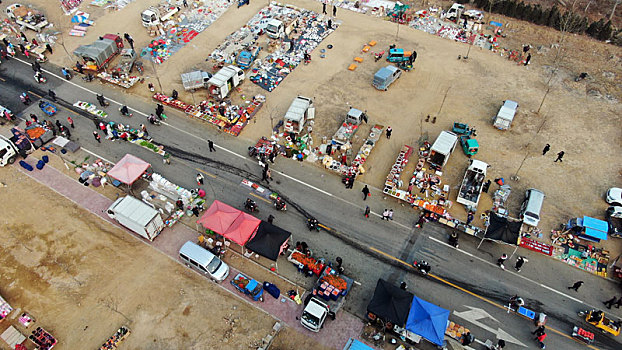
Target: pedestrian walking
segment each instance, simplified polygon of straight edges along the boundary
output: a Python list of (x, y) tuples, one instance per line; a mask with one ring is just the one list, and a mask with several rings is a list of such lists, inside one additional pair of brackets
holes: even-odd
[(158, 103), (156, 107), (155, 113), (158, 118), (161, 119), (162, 119), (162, 115), (164, 111), (164, 108), (162, 104)]
[(197, 184), (200, 186), (203, 186), (204, 184), (204, 176), (202, 174), (198, 173), (196, 177)]
[(129, 44), (133, 51), (134, 47), (134, 41), (132, 37), (127, 33), (126, 34), (125, 32), (124, 37)]
[(532, 334), (536, 334), (534, 335), (538, 336), (542, 334), (545, 333), (545, 326), (543, 325), (541, 325), (535, 329), (532, 333)]
[(386, 131), (386, 135), (387, 139), (390, 139), (391, 137), (392, 132), (392, 128), (389, 126)]
[(188, 6), (187, 0), (183, 0), (183, 5), (186, 9)]
[(96, 98), (101, 107), (106, 107), (106, 102), (104, 96), (101, 94), (97, 94)]
[(538, 341), (540, 349), (545, 349), (544, 339), (545, 340), (547, 336), (547, 335), (544, 331), (543, 333), (537, 336), (536, 339)]
[(527, 66), (529, 63), (531, 59), (531, 54), (528, 54), (528, 55), (525, 61), (524, 66)]
[(102, 122), (100, 121), (98, 126), (100, 130), (104, 133), (105, 136), (106, 133), (106, 125)]
[(61, 128), (61, 124), (59, 120), (57, 120), (56, 119), (55, 124), (60, 131)]
[(49, 88), (48, 94), (51, 99), (55, 102), (57, 101), (56, 95), (54, 91), (50, 89)]
[(368, 187), (366, 184), (362, 190), (362, 192), (364, 196), (364, 200), (366, 200), (369, 195), (370, 197), (370, 192)]
[(333, 16), (334, 17), (336, 17), (337, 9), (335, 5), (333, 5), (333, 10), (332, 8)]
[(542, 152), (543, 157), (550, 149), (550, 144), (547, 143), (543, 149)]
[(28, 42), (28, 40), (26, 36), (23, 32), (20, 32), (20, 36), (23, 42)]
[[(208, 140), (208, 145), (210, 153), (211, 152), (215, 152), (216, 150), (214, 146), (214, 144), (212, 140)], [(273, 160), (272, 163), (274, 163)], [(272, 155), (271, 156), (272, 158)]]
[(522, 267), (524, 264), (524, 263), (528, 261), (527, 259), (521, 256), (519, 256), (516, 261), (515, 266), (515, 270), (516, 268), (517, 272), (520, 272)]
[(576, 293), (577, 291), (578, 293), (578, 289), (585, 283), (582, 281), (578, 281), (576, 282), (571, 286), (567, 288), (570, 289), (574, 289)]
[(497, 265), (503, 269), (505, 269), (504, 264), (508, 257), (504, 252), (501, 257), (497, 260)]
[(608, 309), (611, 309), (611, 306), (617, 303), (618, 301), (616, 297), (615, 296), (610, 299), (602, 303), (605, 304)]
[(26, 54), (26, 50), (24, 45), (20, 43), (18, 46), (19, 48), (21, 53), (25, 55)]
[(614, 305), (616, 308), (620, 308), (621, 305), (622, 307), (622, 296), (621, 296)]
[(71, 128), (75, 128), (73, 120), (69, 115), (67, 118), (67, 120)]
[(265, 168), (264, 169), (262, 172), (262, 181), (267, 181), (265, 182), (269, 183), (269, 179), (268, 172), (269, 169)]
[(327, 14), (326, 7), (327, 6), (326, 3), (323, 3), (323, 7), (322, 12), (323, 14)]
[(97, 131), (93, 131), (94, 138), (95, 138), (98, 143), (101, 143), (101, 137)]
[(273, 164), (274, 164), (274, 160), (276, 156), (276, 151), (273, 150), (270, 154), (269, 153), (268, 160)]
[(53, 54), (53, 50), (50, 44), (48, 43), (46, 43), (45, 46), (47, 51), (51, 54)]
[(76, 68), (80, 74), (84, 74), (83, 65), (79, 62), (77, 60), (76, 64)]
[(474, 220), (474, 216), (472, 212), (470, 211), (469, 210), (467, 217), (466, 225), (468, 225)]
[(400, 289), (405, 290), (403, 291), (407, 290), (407, 286), (406, 282), (402, 281), (400, 285)]
[(422, 212), (415, 226), (416, 227), (421, 229), (426, 221), (424, 213)]
[(554, 162), (561, 161), (559, 162), (563, 162), (563, 157), (565, 153), (564, 151), (560, 151), (557, 155), (557, 157)]
[(382, 220), (388, 220), (389, 212), (389, 210), (388, 209), (384, 209), (382, 216)]
[(364, 215), (366, 218), (369, 218), (370, 212), (371, 211), (369, 206), (366, 206), (365, 210)]
[(328, 29), (332, 29), (332, 19), (329, 18), (327, 22), (328, 26)]
[(275, 217), (274, 216), (270, 214), (267, 219), (268, 224), (269, 223), (272, 224)]
[(388, 220), (393, 220), (393, 213), (394, 213), (392, 209), (390, 209), (388, 213), (387, 221)]

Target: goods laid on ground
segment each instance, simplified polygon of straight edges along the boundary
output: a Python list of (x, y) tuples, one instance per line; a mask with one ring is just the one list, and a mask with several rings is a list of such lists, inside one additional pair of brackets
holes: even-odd
[(386, 178), (383, 193), (399, 199), (406, 200), (407, 191), (399, 190), (402, 185), (402, 181), (400, 178), (401, 174), (405, 168), (408, 163), (409, 159), (413, 152), (413, 148), (407, 145), (403, 145), (401, 149), (395, 162)]
[(180, 16), (178, 21), (168, 20), (163, 24), (162, 35), (150, 42), (141, 52), (140, 56), (148, 58), (159, 64), (164, 62), (173, 54), (178, 51), (186, 45), (200, 33), (206, 29), (224, 13), (230, 6), (232, 2), (221, 0), (205, 0), (200, 2), (200, 6), (188, 9)]
[(50, 350), (56, 345), (57, 341), (51, 334), (41, 327), (37, 327), (36, 329), (32, 331), (31, 335), (27, 338), (36, 345), (39, 349), (44, 350)]
[(100, 118), (107, 118), (108, 114), (102, 110), (97, 109), (97, 106), (94, 105), (90, 103), (81, 101), (78, 101), (72, 105), (76, 107), (86, 111)]
[(4, 331), (0, 337), (3, 341), (7, 343), (11, 349), (26, 349), (22, 345), (26, 338), (23, 334), (12, 325)]
[(552, 256), (570, 265), (603, 277), (607, 277), (607, 268), (610, 258), (610, 252), (604, 249), (593, 246), (593, 243), (581, 239), (577, 236), (569, 232), (552, 230), (551, 239), (554, 247)]
[(122, 326), (100, 347), (100, 350), (112, 350), (117, 349), (120, 344), (121, 343), (128, 337), (131, 332), (127, 327), (123, 326)]
[(455, 323), (450, 321), (447, 328), (445, 332), (445, 334), (456, 340), (460, 340), (463, 334), (470, 332), (469, 329), (466, 328)]
[(125, 74), (117, 75), (115, 78), (115, 75), (104, 72), (97, 73), (97, 75), (101, 80), (110, 83), (120, 86), (126, 89), (128, 89), (137, 83), (142, 78), (135, 76), (130, 76)]
[(6, 318), (7, 316), (13, 309), (8, 302), (6, 302), (0, 295), (0, 322)]

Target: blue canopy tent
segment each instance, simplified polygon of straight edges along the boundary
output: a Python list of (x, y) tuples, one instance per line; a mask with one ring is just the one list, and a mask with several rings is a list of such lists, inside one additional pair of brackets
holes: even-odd
[(444, 335), (447, 327), (450, 311), (430, 303), (415, 296), (412, 301), (411, 307), (406, 324), (406, 330), (418, 335), (437, 345), (442, 346), (444, 345)]

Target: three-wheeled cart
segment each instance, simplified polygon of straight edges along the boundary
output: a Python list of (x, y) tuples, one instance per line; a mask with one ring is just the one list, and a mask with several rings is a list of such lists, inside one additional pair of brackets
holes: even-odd
[(235, 278), (231, 280), (231, 284), (239, 291), (247, 295), (255, 301), (263, 301), (263, 285), (257, 281), (239, 272), (235, 277)]
[(39, 107), (43, 112), (49, 116), (52, 116), (56, 114), (57, 112), (57, 107), (49, 102), (44, 100), (40, 100), (38, 106), (39, 104)]

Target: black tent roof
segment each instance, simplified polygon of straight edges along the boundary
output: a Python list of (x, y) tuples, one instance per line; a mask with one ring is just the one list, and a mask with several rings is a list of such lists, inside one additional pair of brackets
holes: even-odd
[(280, 252), (280, 248), (287, 239), (291, 236), (290, 232), (282, 229), (265, 221), (261, 221), (256, 233), (253, 238), (246, 243), (245, 247), (250, 250), (271, 260), (276, 261)]
[(494, 212), (491, 212), (490, 219), (490, 223), (485, 234), (485, 238), (490, 239), (496, 240), (500, 240), (508, 244), (517, 245), (521, 227), (522, 223), (521, 221), (511, 220), (505, 217), (500, 216)]
[(411, 306), (414, 295), (391, 284), (383, 279), (379, 279), (373, 296), (367, 307), (367, 311), (374, 314), (381, 319), (392, 323), (401, 327), (405, 326)]

